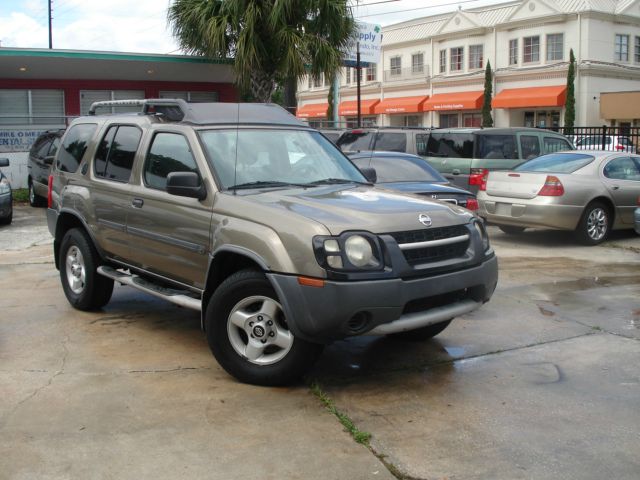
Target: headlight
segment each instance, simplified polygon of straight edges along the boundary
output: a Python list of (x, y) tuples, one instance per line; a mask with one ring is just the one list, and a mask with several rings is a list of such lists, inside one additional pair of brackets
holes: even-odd
[(474, 225), (479, 234), (482, 241), (483, 248), (485, 252), (491, 249), (490, 245), (489, 238), (483, 223), (481, 221), (477, 220), (474, 223)]
[(314, 250), (319, 264), (325, 268), (333, 270), (353, 271), (360, 270), (380, 270), (383, 266), (380, 244), (378, 238), (374, 235), (367, 232), (349, 232), (336, 237), (314, 237)]
[(8, 180), (4, 177), (0, 182), (0, 194), (8, 194), (11, 190), (10, 184)]

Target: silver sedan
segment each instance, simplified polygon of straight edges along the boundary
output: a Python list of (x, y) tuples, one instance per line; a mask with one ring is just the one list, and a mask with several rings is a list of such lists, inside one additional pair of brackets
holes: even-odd
[(527, 161), (511, 171), (493, 171), (488, 174), (478, 194), (479, 208), (478, 214), (507, 233), (521, 233), (527, 227), (541, 227), (575, 231), (578, 241), (588, 245), (595, 245), (605, 240), (611, 229), (634, 229), (634, 213), (640, 194), (640, 156), (626, 152), (618, 153), (580, 150), (549, 154)]

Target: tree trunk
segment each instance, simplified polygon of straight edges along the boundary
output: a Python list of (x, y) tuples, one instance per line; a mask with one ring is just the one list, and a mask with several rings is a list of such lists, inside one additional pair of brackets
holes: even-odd
[(251, 85), (250, 86), (252, 95), (253, 95), (256, 102), (263, 103), (267, 103), (271, 102), (275, 87), (275, 80), (273, 76), (259, 71), (252, 71), (250, 78)]
[(295, 77), (291, 77), (286, 80), (284, 87), (284, 106), (290, 113), (294, 113), (297, 105), (297, 100), (296, 96), (297, 90), (297, 85), (298, 81)]

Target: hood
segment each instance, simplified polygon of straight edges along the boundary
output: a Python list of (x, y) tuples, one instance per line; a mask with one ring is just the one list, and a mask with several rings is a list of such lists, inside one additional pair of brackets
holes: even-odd
[(473, 215), (466, 210), (455, 206), (432, 201), (416, 195), (409, 195), (378, 187), (346, 185), (334, 185), (304, 189), (273, 190), (250, 194), (244, 197), (253, 197), (261, 206), (279, 210), (283, 213), (298, 215), (320, 223), (326, 227), (333, 236), (349, 230), (364, 230), (374, 233), (380, 233), (421, 229), (425, 226), (418, 221), (419, 214), (427, 214), (432, 219), (432, 227), (436, 227), (467, 223)]
[(456, 187), (449, 184), (443, 184), (423, 182), (386, 182), (378, 184), (380, 187), (400, 191), (404, 193), (411, 193), (420, 194), (431, 193), (435, 194), (444, 193), (450, 194), (471, 195), (471, 193), (461, 188)]

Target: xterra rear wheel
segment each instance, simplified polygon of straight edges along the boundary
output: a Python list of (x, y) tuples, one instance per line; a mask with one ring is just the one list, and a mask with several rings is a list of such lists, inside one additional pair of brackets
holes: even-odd
[(30, 206), (35, 207), (41, 207), (45, 205), (45, 199), (42, 197), (36, 194), (36, 193), (33, 186), (33, 182), (29, 179), (28, 186), (28, 193)]
[(205, 319), (208, 343), (216, 359), (225, 370), (242, 382), (271, 386), (287, 384), (299, 378), (315, 361), (322, 350), (322, 346), (304, 341), (295, 337), (290, 330), (281, 305), (273, 288), (263, 273), (255, 270), (242, 270), (228, 277), (215, 291), (207, 308)]
[(111, 297), (114, 285), (113, 280), (99, 275), (96, 270), (100, 263), (100, 258), (88, 235), (83, 230), (75, 228), (69, 230), (64, 236), (61, 243), (59, 257), (60, 275), (63, 289), (66, 296), (71, 305), (80, 310), (91, 310), (100, 308), (108, 303)]

